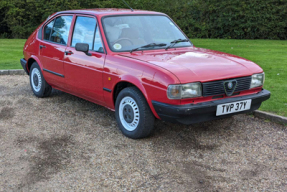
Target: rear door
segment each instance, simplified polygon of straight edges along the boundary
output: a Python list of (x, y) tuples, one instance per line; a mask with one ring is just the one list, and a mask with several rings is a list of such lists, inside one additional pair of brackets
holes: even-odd
[[(106, 54), (105, 54), (96, 18), (92, 16), (81, 15), (77, 15), (75, 21), (74, 27), (71, 40), (71, 44), (66, 50), (66, 54), (64, 58), (64, 62), (65, 76), (68, 87), (70, 92), (83, 98), (90, 100), (99, 104), (104, 104), (103, 94), (103, 90), (102, 75)], [(89, 52), (91, 55), (89, 56), (82, 52), (76, 51), (75, 48), (76, 43), (85, 43), (89, 44)]]
[(40, 60), (43, 66), (43, 74), (47, 82), (54, 87), (58, 87), (65, 90), (65, 78), (63, 62), (66, 47), (67, 47), (71, 25), (73, 19), (73, 15), (62, 15), (55, 18), (44, 26), (43, 35), (42, 34), (43, 40), (40, 41)]

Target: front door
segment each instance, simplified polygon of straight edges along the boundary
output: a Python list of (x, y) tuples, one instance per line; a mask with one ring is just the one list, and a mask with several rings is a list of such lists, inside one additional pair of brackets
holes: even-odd
[(47, 82), (54, 87), (59, 87), (57, 88), (65, 89), (65, 78), (63, 62), (65, 52), (68, 40), (70, 29), (71, 24), (73, 17), (72, 15), (65, 15), (57, 17), (44, 26), (43, 36), (43, 40), (40, 41), (40, 60), (43, 66), (43, 74)]
[[(102, 43), (97, 24), (97, 20), (93, 17), (87, 16), (82, 16), (78, 15), (76, 18), (71, 42), (71, 46), (66, 48), (66, 54), (64, 58), (64, 64), (65, 76), (68, 88), (71, 93), (78, 96), (100, 104), (104, 103), (103, 95), (102, 74), (104, 64), (106, 55), (104, 52)], [(90, 56), (82, 52), (76, 51), (75, 48), (76, 43), (85, 43), (89, 44), (89, 50)]]

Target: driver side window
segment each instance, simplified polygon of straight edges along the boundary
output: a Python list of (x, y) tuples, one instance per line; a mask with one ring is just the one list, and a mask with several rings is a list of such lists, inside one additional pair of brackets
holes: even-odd
[(100, 34), (98, 27), (97, 25), (96, 32), (94, 42), (94, 47), (93, 49), (94, 51), (103, 53), (104, 51), (103, 52), (103, 47)]
[(74, 47), (75, 47), (77, 43), (85, 43), (89, 45), (89, 49), (92, 50), (99, 52), (103, 52), (103, 48), (100, 36), (98, 29), (97, 23), (95, 18), (89, 17), (79, 16), (77, 16), (72, 39), (72, 43), (71, 46)]

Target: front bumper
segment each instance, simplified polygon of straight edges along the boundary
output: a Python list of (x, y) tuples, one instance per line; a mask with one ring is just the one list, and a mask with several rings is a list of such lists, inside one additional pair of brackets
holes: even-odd
[[(228, 98), (220, 100), (205, 102), (196, 104), (178, 105), (172, 105), (161, 103), (156, 101), (152, 101), (153, 106), (158, 115), (162, 120), (175, 123), (190, 124), (202, 122), (211, 120), (218, 119), (242, 113), (247, 113), (255, 110), (259, 108), (262, 102), (270, 98), (270, 92), (264, 89), (257, 94)], [(252, 99), (251, 107), (250, 110), (243, 111), (235, 113), (220, 116), (216, 116), (217, 105), (244, 100), (248, 99)]]
[(29, 74), (29, 73), (27, 69), (27, 65), (26, 67), (27, 63), (27, 61), (23, 58), (24, 59), (20, 59), (20, 62), (24, 70), (27, 74), (28, 76)]

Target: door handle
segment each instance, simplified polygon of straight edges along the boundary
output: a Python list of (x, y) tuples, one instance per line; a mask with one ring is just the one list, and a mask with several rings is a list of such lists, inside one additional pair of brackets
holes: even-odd
[(38, 46), (41, 48), (39, 49), (46, 48), (46, 46), (42, 45)]
[(72, 55), (74, 53), (71, 51), (65, 51), (65, 55)]

